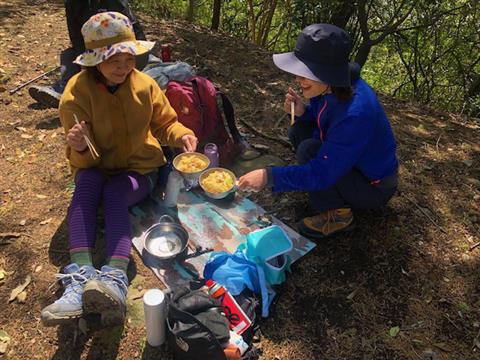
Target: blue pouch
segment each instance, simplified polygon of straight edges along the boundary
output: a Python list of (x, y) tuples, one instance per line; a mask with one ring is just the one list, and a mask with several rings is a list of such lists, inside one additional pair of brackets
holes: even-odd
[(232, 254), (225, 252), (213, 252), (210, 257), (205, 266), (203, 276), (206, 279), (212, 279), (216, 282), (223, 285), (233, 296), (239, 295), (246, 287), (257, 294), (261, 294), (262, 302), (262, 317), (268, 317), (268, 309), (275, 295), (274, 291), (268, 287), (263, 270), (260, 266), (249, 260), (245, 256), (242, 252), (237, 251)]
[(254, 262), (262, 268), (265, 274), (267, 283), (271, 285), (277, 285), (283, 283), (286, 277), (286, 271), (290, 269), (291, 260), (288, 254), (293, 248), (292, 241), (281, 227), (277, 225), (273, 225), (250, 232), (246, 237), (246, 242), (240, 245), (237, 249), (245, 253), (246, 258)]

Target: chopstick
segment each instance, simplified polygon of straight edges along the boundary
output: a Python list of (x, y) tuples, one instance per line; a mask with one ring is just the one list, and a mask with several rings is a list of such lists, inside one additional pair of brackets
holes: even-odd
[[(100, 157), (93, 144), (86, 134), (83, 134), (85, 140), (87, 144), (87, 146), (94, 160), (95, 159)], [(80, 122), (79, 122), (77, 117), (76, 114), (73, 114), (76, 124), (80, 125)]]
[(291, 121), (290, 125), (293, 125), (295, 121), (295, 104), (292, 100), (291, 105)]

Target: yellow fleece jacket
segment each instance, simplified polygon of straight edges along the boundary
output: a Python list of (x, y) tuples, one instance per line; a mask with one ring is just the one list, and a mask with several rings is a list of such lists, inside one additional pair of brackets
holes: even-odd
[(105, 86), (94, 79), (92, 74), (84, 70), (70, 79), (64, 91), (60, 101), (60, 119), (66, 133), (75, 124), (74, 113), (79, 120), (86, 122), (90, 132), (89, 136), (101, 158), (94, 159), (88, 150), (80, 153), (71, 148), (67, 144), (66, 154), (74, 173), (80, 169), (94, 167), (101, 169), (106, 175), (112, 175), (125, 171), (135, 171), (142, 174), (150, 172), (167, 162), (159, 144), (175, 147), (183, 147), (181, 137), (187, 134), (194, 134), (191, 130), (182, 125), (177, 119), (176, 113), (169, 103), (167, 98), (154, 80), (149, 76), (134, 69), (124, 82), (118, 88), (112, 95)]

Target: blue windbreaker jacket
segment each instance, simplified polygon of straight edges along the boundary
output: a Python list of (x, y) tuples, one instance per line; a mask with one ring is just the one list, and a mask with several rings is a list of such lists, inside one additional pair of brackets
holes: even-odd
[(394, 174), (398, 167), (398, 161), (396, 155), (396, 145), (393, 133), (386, 115), (374, 92), (364, 80), (360, 79), (354, 84), (354, 97), (348, 101), (339, 101), (335, 95), (331, 94), (312, 98), (303, 115), (295, 119), (299, 121), (312, 121), (318, 123), (312, 137), (320, 139), (323, 143), (316, 157), (304, 165), (294, 165), (282, 167), (272, 167), (272, 173), (273, 192), (281, 192), (298, 190), (309, 191), (325, 189), (333, 185), (343, 176), (355, 168), (372, 181), (378, 180)]

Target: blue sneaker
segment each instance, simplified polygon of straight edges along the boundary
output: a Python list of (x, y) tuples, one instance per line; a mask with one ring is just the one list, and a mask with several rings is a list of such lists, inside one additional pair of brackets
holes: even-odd
[[(45, 86), (33, 85), (28, 90), (31, 97), (39, 103), (49, 108), (58, 108), (60, 99), (62, 94), (55, 86)], [(62, 91), (63, 93), (63, 88)]]
[(54, 326), (69, 322), (78, 319), (83, 316), (82, 297), (84, 287), (88, 280), (94, 277), (97, 271), (92, 266), (86, 265), (79, 267), (75, 262), (66, 266), (63, 274), (57, 274), (56, 276), (61, 282), (65, 289), (62, 296), (52, 304), (44, 308), (41, 313), (41, 320), (45, 326)]
[(126, 307), (126, 297), (128, 289), (128, 279), (126, 273), (119, 269), (104, 265), (96, 278), (90, 280), (85, 286), (83, 294), (83, 300), (84, 312), (89, 314), (94, 313), (101, 315), (101, 322), (103, 326), (114, 326), (123, 324), (125, 319)]

